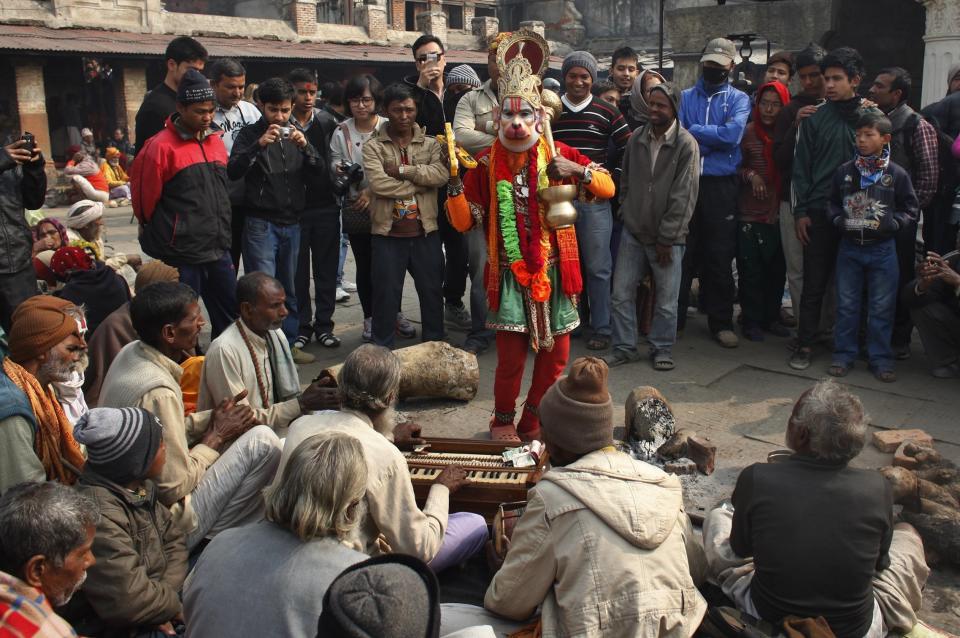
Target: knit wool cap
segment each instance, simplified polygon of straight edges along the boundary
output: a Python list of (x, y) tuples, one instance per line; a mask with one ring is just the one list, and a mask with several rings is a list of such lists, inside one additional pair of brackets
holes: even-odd
[(565, 78), (570, 69), (577, 67), (583, 68), (588, 71), (591, 76), (593, 82), (597, 82), (598, 63), (594, 56), (590, 53), (586, 51), (574, 51), (566, 56), (562, 64), (561, 75)]
[(94, 260), (83, 248), (76, 246), (63, 246), (55, 251), (51, 259), (50, 268), (61, 280), (65, 280), (70, 273), (76, 271), (90, 270), (94, 268)]
[(82, 228), (102, 217), (103, 213), (103, 204), (87, 199), (79, 201), (72, 205), (68, 211), (67, 216), (64, 222), (67, 228), (74, 229)]
[(46, 354), (50, 349), (78, 331), (77, 321), (65, 311), (75, 305), (71, 302), (57, 297), (46, 295), (36, 295), (22, 302), (14, 311), (8, 340), (12, 361), (21, 364)]
[(215, 95), (208, 79), (195, 69), (188, 69), (181, 79), (177, 92), (177, 102), (181, 104), (191, 104), (203, 102), (214, 101)]
[(479, 88), (481, 84), (479, 77), (473, 68), (466, 64), (462, 64), (452, 69), (447, 76), (445, 83), (447, 85), (464, 84), (475, 88)]
[(580, 357), (573, 362), (569, 374), (560, 378), (550, 387), (541, 400), (539, 407), (540, 419), (545, 438), (551, 443), (571, 453), (582, 455), (613, 444), (613, 414), (612, 399), (607, 388), (608, 366), (603, 360), (595, 357)]
[(150, 412), (141, 408), (93, 408), (80, 418), (74, 427), (74, 438), (87, 447), (87, 467), (102, 476), (122, 485), (143, 478), (156, 458), (162, 439), (162, 427), (158, 419)]
[(349, 567), (332, 582), (323, 598), (323, 608), (318, 625), (318, 635), (333, 638), (438, 638), (440, 629), (439, 585), (435, 575), (423, 561), (412, 556), (399, 554), (388, 554), (378, 556)]
[(142, 289), (154, 283), (163, 282), (174, 282), (179, 281), (179, 272), (177, 268), (170, 266), (159, 260), (153, 260), (143, 265), (136, 275), (134, 286), (134, 290), (135, 294), (139, 294)]

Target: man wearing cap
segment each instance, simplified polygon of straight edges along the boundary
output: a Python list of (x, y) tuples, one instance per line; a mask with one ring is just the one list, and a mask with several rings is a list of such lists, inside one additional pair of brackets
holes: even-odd
[(97, 504), (101, 513), (92, 548), (96, 563), (88, 569), (85, 585), (64, 615), (81, 635), (100, 635), (123, 630), (132, 634), (153, 636), (154, 629), (166, 634), (173, 634), (172, 621), (182, 620), (182, 607), (179, 596), (187, 572), (188, 558), (184, 532), (175, 524), (169, 509), (158, 501), (156, 482), (164, 467), (166, 456), (162, 425), (154, 415), (141, 408), (95, 408), (82, 418), (74, 428), (75, 439), (86, 446), (88, 460), (76, 489)]
[(708, 316), (708, 329), (721, 346), (729, 348), (738, 346), (738, 339), (733, 330), (733, 306), (735, 299), (735, 286), (731, 264), (736, 255), (737, 239), (737, 205), (740, 184), (737, 172), (741, 161), (740, 144), (750, 112), (750, 98), (730, 84), (730, 73), (734, 66), (736, 52), (733, 42), (723, 38), (715, 38), (708, 43), (701, 58), (701, 76), (695, 85), (683, 92), (679, 117), (681, 125), (690, 132), (699, 144), (701, 160), (701, 176), (697, 203), (690, 225), (678, 306), (678, 331), (682, 332), (685, 327), (691, 284), (694, 277), (698, 278), (701, 305)]
[[(593, 95), (591, 89), (597, 78), (597, 60), (587, 51), (573, 51), (563, 60), (562, 73), (565, 91), (561, 99), (563, 106), (561, 115), (553, 125), (553, 138), (574, 148), (598, 165), (615, 167), (612, 174), (614, 183), (619, 183), (621, 158), (631, 132), (618, 108)], [(575, 203), (578, 213), (576, 230), (585, 280), (585, 294), (589, 307), (589, 322), (591, 330), (586, 346), (593, 350), (603, 350), (610, 346), (612, 332), (610, 311), (613, 262), (610, 245), (613, 228), (613, 219), (609, 201), (597, 199), (584, 193)], [(614, 153), (608, 152), (612, 143)]]
[(85, 154), (99, 164), (100, 156), (100, 151), (94, 139), (93, 131), (89, 128), (83, 128), (81, 131), (81, 149)]
[(140, 243), (145, 253), (178, 269), (181, 281), (195, 290), (202, 298), (212, 325), (212, 337), (217, 337), (236, 317), (236, 274), (230, 254), (232, 214), (227, 186), (227, 154), (220, 132), (211, 129), (215, 107), (215, 94), (208, 81), (199, 71), (188, 69), (180, 81), (177, 96), (177, 112), (168, 118), (165, 128), (141, 148), (131, 169), (131, 184), (134, 197), (133, 208), (141, 226)]
[(83, 359), (86, 345), (80, 322), (82, 315), (80, 310), (70, 302), (51, 296), (34, 296), (21, 303), (14, 314), (9, 340), (10, 353), (2, 362), (4, 373), (0, 379), (0, 494), (19, 482), (53, 480), (72, 485), (84, 463), (84, 457), (72, 434), (72, 425), (63, 411), (51, 386), (53, 382), (67, 380)]
[(557, 380), (540, 401), (541, 428), (552, 466), (530, 493), (527, 508), (514, 529), (506, 557), (486, 592), (484, 606), (490, 611), (514, 620), (528, 619), (541, 604), (543, 635), (596, 635), (693, 636), (707, 608), (695, 584), (705, 566), (705, 558), (684, 509), (680, 479), (620, 452), (613, 445), (613, 405), (607, 386), (608, 367), (600, 358), (582, 357), (573, 362), (569, 374)]
[(100, 169), (107, 182), (110, 197), (109, 204), (112, 207), (129, 205), (131, 198), (129, 183), (129, 177), (121, 163), (121, 153), (117, 148), (110, 146), (105, 149), (105, 157), (100, 163)]
[(29, 149), (26, 140), (20, 139), (0, 149), (0, 237), (4, 238), (0, 244), (0, 327), (9, 331), (12, 314), (21, 301), (38, 293), (37, 280), (31, 260), (33, 241), (24, 213), (25, 209), (37, 209), (43, 206), (46, 190), (47, 181), (44, 169), (44, 161), (39, 146)]
[[(102, 321), (96, 330), (89, 334), (88, 345), (89, 365), (86, 370), (83, 388), (87, 404), (93, 407), (97, 406), (103, 381), (109, 366), (123, 347), (138, 338), (132, 324), (130, 313), (130, 302), (124, 304), (109, 315)], [(144, 265), (137, 274), (133, 292), (137, 294), (146, 287), (156, 282), (175, 282), (179, 280), (179, 273), (177, 269), (167, 265), (159, 260), (153, 260)]]
[(480, 87), (481, 83), (479, 77), (474, 69), (465, 63), (452, 69), (447, 76), (443, 104), (446, 122), (453, 122), (459, 101), (469, 92)]

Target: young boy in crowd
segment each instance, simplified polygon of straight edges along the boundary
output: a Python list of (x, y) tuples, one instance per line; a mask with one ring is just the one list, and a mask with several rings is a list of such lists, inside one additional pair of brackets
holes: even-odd
[(76, 489), (98, 503), (101, 514), (92, 548), (96, 563), (88, 569), (86, 582), (67, 615), (81, 635), (108, 636), (154, 635), (153, 629), (165, 635), (175, 635), (175, 625), (182, 625), (182, 607), (179, 596), (187, 571), (187, 552), (184, 533), (173, 520), (170, 511), (157, 500), (156, 483), (167, 459), (162, 426), (154, 415), (141, 408), (94, 408), (80, 419), (73, 430), (75, 438), (86, 446), (88, 459)]
[(292, 345), (300, 331), (295, 282), (300, 246), (300, 220), (306, 204), (306, 172), (318, 177), (327, 169), (324, 159), (291, 120), (295, 90), (290, 82), (282, 78), (272, 78), (259, 85), (258, 96), (263, 106), (263, 117), (256, 123), (241, 129), (234, 143), (228, 165), (228, 176), (232, 179), (245, 178), (244, 208), (246, 213), (242, 253), (245, 273), (261, 271), (279, 280), (284, 287), (288, 314), (283, 323), (283, 331)]
[(858, 353), (861, 302), (866, 288), (867, 320), (867, 351), (870, 369), (879, 381), (895, 382), (891, 341), (898, 286), (898, 263), (895, 242), (896, 231), (917, 218), (918, 202), (910, 178), (905, 170), (890, 160), (891, 121), (878, 110), (868, 110), (861, 115), (856, 124), (857, 157), (840, 166), (834, 175), (828, 213), (830, 221), (839, 229), (842, 236), (836, 263), (837, 313), (835, 329), (833, 362), (828, 373), (836, 377), (844, 377), (852, 367)]

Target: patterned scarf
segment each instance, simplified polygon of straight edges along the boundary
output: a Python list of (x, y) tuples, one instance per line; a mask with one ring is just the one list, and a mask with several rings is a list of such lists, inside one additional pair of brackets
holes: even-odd
[(77, 478), (76, 471), (82, 470), (85, 460), (82, 452), (72, 433), (73, 428), (50, 387), (44, 389), (35, 377), (10, 359), (6, 357), (3, 361), (3, 368), (10, 380), (24, 392), (36, 417), (37, 429), (35, 436), (35, 451), (49, 479), (68, 485), (74, 484)]
[(879, 156), (875, 155), (865, 156), (858, 154), (855, 160), (855, 164), (861, 176), (861, 188), (865, 189), (877, 183), (889, 165), (890, 157), (890, 145), (885, 145)]

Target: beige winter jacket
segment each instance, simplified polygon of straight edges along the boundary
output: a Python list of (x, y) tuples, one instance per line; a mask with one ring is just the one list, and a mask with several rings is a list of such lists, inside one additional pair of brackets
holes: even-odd
[(707, 606), (695, 585), (705, 567), (703, 551), (683, 510), (681, 487), (678, 478), (612, 449), (592, 452), (568, 466), (550, 469), (532, 492), (527, 509), (515, 529), (506, 560), (486, 591), (485, 608), (514, 620), (529, 618), (542, 601), (543, 638), (556, 637), (689, 637), (698, 628)]
[(395, 179), (384, 172), (384, 164), (401, 165), (400, 148), (389, 138), (388, 125), (384, 125), (364, 144), (362, 151), (364, 170), (372, 196), (370, 205), (371, 233), (375, 235), (389, 235), (393, 224), (395, 200), (416, 197), (424, 232), (428, 234), (437, 230), (438, 203), (437, 190), (449, 180), (449, 166), (443, 161), (440, 145), (434, 137), (426, 136), (423, 128), (414, 124), (414, 134), (407, 147), (409, 165), (404, 166), (403, 179)]
[(470, 153), (475, 155), (492, 145), (496, 138), (494, 127), (494, 109), (499, 105), (491, 81), (487, 80), (481, 87), (470, 91), (459, 100), (453, 123), (454, 134), (457, 141)]

